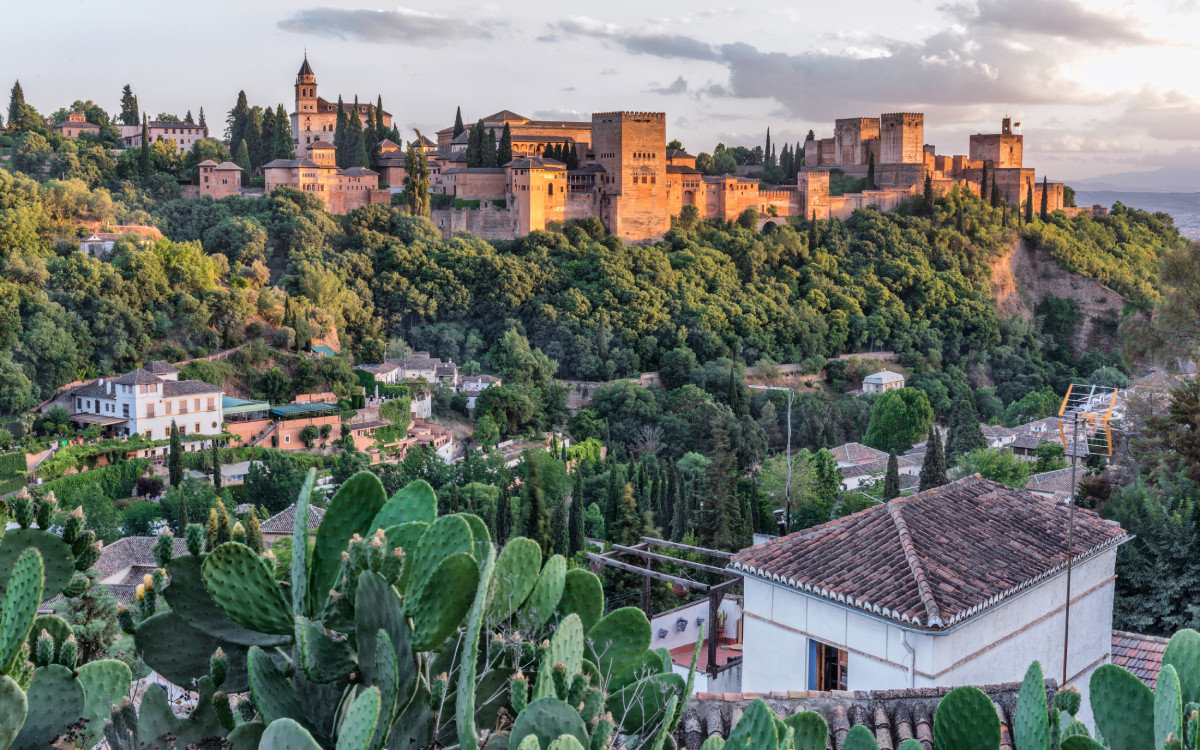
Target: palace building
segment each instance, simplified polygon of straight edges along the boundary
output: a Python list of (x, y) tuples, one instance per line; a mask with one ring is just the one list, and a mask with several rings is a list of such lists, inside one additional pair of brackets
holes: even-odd
[[(336, 101), (331, 102), (317, 95), (317, 81), (306, 55), (295, 80), (295, 109), (290, 116), (296, 157), (306, 156), (312, 144), (318, 140), (332, 143), (336, 127), (338, 108)], [(372, 103), (359, 103), (357, 112), (365, 127)], [(392, 115), (384, 110), (382, 114), (384, 126), (389, 129), (392, 124)], [(343, 100), (346, 110), (354, 110), (354, 104)]]

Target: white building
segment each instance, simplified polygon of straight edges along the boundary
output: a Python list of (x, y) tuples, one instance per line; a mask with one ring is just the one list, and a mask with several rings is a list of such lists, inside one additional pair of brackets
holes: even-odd
[[(82, 425), (96, 424), (109, 429), (123, 438), (137, 433), (153, 441), (169, 437), (172, 422), (176, 424), (182, 434), (220, 434), (223, 426), (222, 391), (220, 387), (196, 380), (178, 381), (178, 370), (165, 361), (156, 361), (117, 378), (103, 378), (75, 387), (65, 394), (72, 422)], [(59, 405), (64, 399), (60, 398), (48, 403), (48, 407)]]
[(416, 352), (410, 357), (386, 360), (382, 363), (357, 365), (356, 369), (371, 372), (379, 383), (392, 384), (411, 379), (422, 379), (431, 384), (445, 383), (452, 388), (457, 388), (459, 381), (458, 368), (452, 360), (444, 362), (439, 358), (430, 357), (428, 352)]
[(905, 379), (901, 374), (885, 369), (868, 376), (863, 379), (863, 385), (862, 389), (863, 393), (881, 393), (895, 389), (903, 388), (905, 384)]
[[(973, 476), (741, 551), (734, 556), (729, 567), (745, 576), (743, 692), (814, 690), (875, 690), (1020, 682), (1031, 661), (1039, 660), (1046, 676), (1062, 680), (1067, 518), (1067, 506)], [(1130, 537), (1116, 524), (1085, 510), (1076, 511), (1067, 681), (1086, 695), (1091, 672), (1111, 659), (1114, 572), (1117, 547)]]

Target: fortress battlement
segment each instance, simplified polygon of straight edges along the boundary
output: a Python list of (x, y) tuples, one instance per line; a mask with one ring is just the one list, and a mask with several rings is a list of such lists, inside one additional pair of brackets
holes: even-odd
[(919, 112), (897, 112), (895, 113), (885, 113), (880, 116), (882, 118), (906, 118), (910, 117), (915, 118), (919, 118), (923, 120), (924, 114)]
[(612, 111), (608, 112), (593, 113), (592, 118), (607, 117), (620, 118), (622, 119), (627, 117), (643, 119), (647, 118), (655, 120), (665, 120), (666, 115), (665, 112), (622, 111)]

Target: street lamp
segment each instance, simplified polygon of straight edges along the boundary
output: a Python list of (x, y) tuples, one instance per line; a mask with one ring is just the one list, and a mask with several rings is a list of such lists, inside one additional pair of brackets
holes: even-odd
[(788, 395), (787, 410), (787, 441), (786, 454), (787, 476), (785, 488), (785, 495), (786, 513), (782, 522), (776, 513), (776, 523), (781, 526), (781, 535), (785, 535), (790, 530), (791, 506), (790, 490), (792, 477), (791, 430), (792, 401), (795, 389), (790, 386), (779, 386), (749, 385), (746, 387), (761, 390), (786, 391)]

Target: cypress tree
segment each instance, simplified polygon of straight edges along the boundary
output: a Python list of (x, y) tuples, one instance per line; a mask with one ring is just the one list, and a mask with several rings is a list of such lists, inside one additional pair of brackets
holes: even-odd
[(243, 173), (243, 185), (249, 184), (252, 169), (246, 141), (241, 140), (234, 151), (233, 158), (234, 163), (242, 169)]
[(336, 151), (336, 155), (335, 160), (338, 167), (345, 168), (346, 148), (346, 141), (348, 125), (348, 118), (342, 98), (339, 95), (333, 145), (334, 144)]
[(448, 512), (452, 514), (461, 512), (463, 509), (461, 508), (460, 501), (459, 489), (457, 484), (451, 484), (449, 496), (449, 507)]
[(263, 539), (256, 509), (251, 505), (248, 514), (246, 526), (246, 544), (251, 547), (254, 551), (261, 555), (264, 551)]
[(987, 164), (985, 160), (982, 170), (980, 184), (980, 190), (979, 195), (982, 200), (986, 200), (987, 196), (988, 180), (988, 173)]
[(497, 508), (495, 525), (497, 544), (504, 544), (508, 539), (509, 534), (510, 506), (510, 501), (507, 487), (501, 487), (497, 503)]
[(869, 160), (866, 181), (866, 189), (871, 190), (876, 190), (875, 175), (875, 158), (873, 150), (869, 156)]
[(405, 164), (406, 174), (403, 182), (406, 205), (410, 214), (414, 216), (428, 216), (430, 212), (429, 181), (430, 175), (424, 147), (421, 142), (422, 138), (419, 130), (416, 130), (417, 139), (410, 143), (406, 155)]
[(574, 476), (574, 484), (569, 511), (569, 528), (568, 553), (573, 556), (582, 550), (584, 546), (584, 535), (583, 516), (585, 507), (583, 493), (583, 473), (577, 470)]
[(192, 113), (189, 108), (186, 113), (184, 121), (189, 124), (195, 124)]
[(931, 426), (927, 442), (927, 447), (920, 474), (919, 485), (919, 492), (944, 485), (948, 482), (942, 444), (935, 427)]
[(139, 164), (143, 178), (148, 179), (152, 173), (152, 168), (148, 122), (143, 114), (141, 141), (141, 148), (139, 156)]
[(290, 127), (290, 120), (282, 104), (278, 104), (275, 114), (274, 141), (272, 159), (292, 159), (294, 154), (293, 136)]
[(487, 168), (493, 168), (497, 166), (497, 141), (494, 129), (488, 131), (484, 141), (482, 154), (483, 160), (483, 166)]
[(809, 249), (810, 253), (815, 252), (819, 245), (819, 228), (815, 210), (813, 210), (811, 220), (809, 232)]
[[(457, 107), (454, 125), (453, 138), (456, 138), (463, 133), (465, 129), (462, 117), (461, 107)], [(506, 130), (507, 128), (507, 122), (506, 124)]]
[(579, 165), (578, 153), (575, 144), (571, 143), (568, 151), (565, 156), (565, 163), (568, 170), (573, 170), (578, 169)]
[(512, 144), (512, 136), (509, 123), (505, 122), (497, 152), (496, 162), (498, 166), (505, 166), (513, 159)]
[(229, 132), (229, 142), (232, 148), (246, 137), (245, 132), (250, 116), (250, 110), (244, 90), (239, 92), (235, 106), (229, 113), (227, 120)]
[(18, 79), (11, 90), (10, 101), (8, 111), (8, 121), (10, 129), (20, 123), (22, 110), (25, 105), (25, 101), (22, 88)]
[(1025, 205), (1024, 219), (1026, 223), (1031, 223), (1033, 219), (1033, 200), (1032, 181), (1027, 181), (1027, 195)]
[[(207, 124), (203, 107), (201, 107), (199, 113), (198, 125), (202, 128), (204, 137), (209, 137), (209, 129)], [(136, 97), (135, 99), (135, 108), (136, 106)], [(282, 105), (280, 107), (282, 110)]]
[(171, 424), (168, 463), (168, 479), (171, 487), (178, 487), (182, 484), (184, 476), (182, 443), (178, 428), (174, 420)]
[(380, 139), (376, 131), (376, 117), (374, 104), (368, 103), (366, 121), (363, 125), (363, 135), (364, 145), (370, 165), (375, 163), (375, 154), (378, 148), (378, 143)]
[(882, 500), (887, 501), (895, 498), (900, 495), (900, 482), (898, 468), (898, 459), (893, 449), (889, 454), (886, 472)]
[(215, 488), (220, 489), (222, 485), (223, 478), (221, 473), (220, 450), (218, 441), (214, 438), (211, 445), (213, 470), (213, 483)]
[(961, 198), (957, 201), (956, 224), (956, 230), (960, 233), (965, 233), (966, 230), (963, 203)]
[(978, 450), (987, 448), (987, 441), (982, 431), (973, 398), (967, 393), (956, 399), (951, 414), (950, 427), (946, 443), (945, 453), (946, 457), (958, 457)]
[(839, 467), (831, 452), (823, 448), (814, 455), (813, 464), (816, 476), (816, 490), (818, 495), (822, 500), (831, 505), (836, 502), (841, 493), (843, 478)]
[(772, 147), (769, 126), (767, 127), (766, 137), (764, 151), (764, 165), (767, 165), (768, 160), (770, 160), (772, 155)]
[(249, 118), (246, 126), (244, 139), (247, 146), (247, 155), (252, 171), (265, 162), (262, 160), (264, 147), (263, 140), (261, 108), (257, 106), (251, 109)]
[(995, 178), (993, 173), (991, 184), (990, 203), (993, 208), (999, 206), (1000, 202), (1000, 195)]
[(553, 505), (550, 523), (553, 544), (555, 552), (565, 556), (569, 555), (569, 530), (567, 499), (560, 497)]
[(671, 540), (680, 541), (685, 533), (687, 507), (683, 497), (684, 489), (675, 471), (672, 469), (672, 492), (673, 516), (671, 524)]
[(127, 84), (123, 87), (121, 101), (121, 112), (119, 118), (122, 124), (127, 125), (137, 125), (140, 120), (136, 98), (133, 94), (130, 85)]
[(710, 465), (706, 474), (706, 492), (702, 536), (707, 547), (723, 550), (731, 550), (737, 541), (735, 530), (740, 526), (739, 505), (735, 490), (737, 478), (736, 453), (731, 446), (729, 435), (724, 426), (718, 423), (713, 425), (713, 451)]
[(614, 460), (610, 460), (609, 469), (609, 474), (607, 486), (607, 502), (605, 503), (604, 512), (606, 529), (613, 529), (616, 520), (619, 501), (618, 472), (618, 463)]
[[(375, 114), (376, 120), (375, 125), (375, 129), (378, 140), (381, 141), (387, 137), (387, 130), (384, 123), (384, 111), (382, 105), (382, 99), (381, 95), (377, 95), (377, 101), (375, 107)], [(374, 145), (378, 148), (378, 142)]]
[(923, 193), (923, 210), (925, 215), (929, 216), (933, 214), (934, 194), (931, 173), (927, 172), (925, 177)]
[(480, 120), (471, 127), (468, 139), (468, 145), (466, 150), (467, 168), (477, 168), (483, 166), (484, 130), (483, 120)]
[(262, 125), (262, 133), (260, 155), (261, 160), (255, 167), (260, 167), (273, 159), (275, 140), (276, 116), (275, 108), (268, 107), (263, 110), (261, 117)]
[(623, 490), (620, 502), (620, 510), (619, 529), (615, 539), (621, 544), (629, 546), (638, 544), (643, 531), (642, 526), (641, 516), (633, 488), (630, 484), (626, 483)]
[(542, 549), (543, 559), (547, 559), (554, 554), (550, 528), (549, 510), (546, 506), (545, 494), (540, 461), (532, 457), (526, 463), (527, 470), (523, 489), (523, 536), (537, 542)]
[(1044, 175), (1040, 205), (1040, 214), (1039, 218), (1044, 221), (1048, 218), (1048, 178)]
[(468, 500), (470, 513), (478, 515), (481, 511), (479, 504), (477, 492), (477, 483), (471, 483), (471, 489)]
[(348, 113), (347, 145), (347, 167), (367, 167), (369, 164), (364, 132), (357, 98), (356, 96), (352, 112)]

